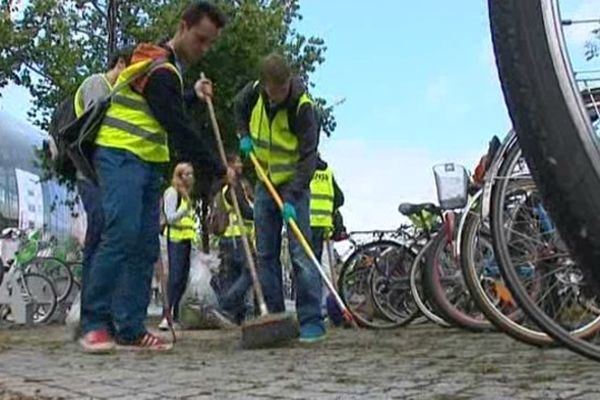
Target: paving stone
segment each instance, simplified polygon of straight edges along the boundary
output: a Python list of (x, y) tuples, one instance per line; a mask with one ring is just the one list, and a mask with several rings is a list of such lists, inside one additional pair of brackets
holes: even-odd
[(424, 325), (392, 331), (374, 332), (370, 331), (332, 330), (327, 341), (313, 346), (292, 345), (286, 348), (251, 351), (234, 350), (240, 335), (216, 331), (184, 332), (172, 354), (142, 353), (119, 353), (103, 357), (83, 355), (77, 346), (65, 340), (63, 331), (51, 326), (13, 332), (0, 330), (0, 342), (3, 346), (0, 356), (0, 389), (35, 397), (43, 395), (51, 398), (148, 400), (167, 399), (344, 399), (364, 398), (437, 400), (506, 399), (599, 399), (597, 364), (564, 350), (541, 350), (521, 344), (500, 334), (472, 334)]

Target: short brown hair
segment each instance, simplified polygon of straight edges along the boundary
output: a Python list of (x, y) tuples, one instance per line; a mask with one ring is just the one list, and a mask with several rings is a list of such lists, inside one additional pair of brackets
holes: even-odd
[(133, 49), (128, 47), (126, 48), (122, 48), (115, 51), (111, 56), (108, 63), (108, 70), (115, 68), (115, 67), (121, 59), (125, 62), (126, 66), (130, 64), (130, 62), (133, 50)]
[(291, 67), (285, 57), (279, 53), (271, 53), (262, 60), (260, 68), (261, 76), (261, 81), (278, 85), (282, 85), (288, 82), (292, 75)]
[(226, 17), (218, 7), (212, 3), (207, 1), (196, 1), (185, 8), (181, 19), (190, 27), (195, 25), (201, 21), (205, 17), (209, 18), (210, 21), (214, 23), (216, 27), (220, 29), (224, 27), (227, 21)]

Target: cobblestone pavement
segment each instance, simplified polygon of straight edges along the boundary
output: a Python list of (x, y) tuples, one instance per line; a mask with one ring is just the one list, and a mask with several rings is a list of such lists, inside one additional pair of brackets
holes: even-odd
[(331, 331), (327, 341), (312, 345), (294, 344), (287, 348), (245, 351), (237, 349), (239, 331), (208, 331), (184, 332), (174, 350), (170, 354), (121, 353), (105, 356), (83, 355), (75, 343), (67, 341), (63, 327), (47, 327), (30, 330), (0, 331), (0, 399), (115, 399), (138, 400), (167, 399), (349, 399), (357, 398), (389, 399), (600, 399), (600, 372), (597, 364), (561, 349), (543, 350), (520, 344), (500, 334), (475, 334), (423, 325), (394, 331), (356, 331), (340, 329)]

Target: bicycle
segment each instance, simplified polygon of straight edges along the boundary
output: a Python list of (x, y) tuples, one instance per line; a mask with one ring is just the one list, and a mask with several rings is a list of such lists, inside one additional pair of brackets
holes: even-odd
[[(591, 290), (585, 295), (590, 299), (600, 286), (600, 271), (597, 267), (600, 257), (600, 150), (597, 142), (599, 109), (598, 104), (598, 90), (589, 87), (589, 80), (577, 80), (566, 44), (563, 27), (572, 25), (574, 20), (563, 20), (558, 0), (523, 1), (519, 0), (489, 0), (491, 28), (498, 67), (507, 105), (526, 160), (533, 167), (530, 172), (538, 186), (542, 197), (542, 202), (562, 234), (561, 238), (574, 256), (583, 273), (582, 279)], [(600, 346), (593, 341), (589, 342), (570, 334), (570, 330), (563, 327), (527, 296), (527, 292), (512, 269), (506, 269), (506, 278), (514, 280), (513, 294), (522, 309), (551, 336), (578, 353), (600, 361)], [(597, 309), (592, 300), (589, 308)], [(582, 86), (587, 96), (581, 95)], [(584, 23), (598, 20), (576, 21)], [(577, 154), (577, 163), (572, 159)]]
[(25, 231), (16, 230), (20, 243), (19, 252), (21, 256), (20, 258), (25, 267), (25, 271), (37, 273), (44, 275), (51, 279), (57, 292), (58, 302), (61, 303), (68, 299), (73, 287), (74, 281), (72, 272), (68, 265), (56, 257), (52, 256), (57, 245), (56, 239), (52, 237), (48, 241), (43, 241), (41, 232), (38, 230), (33, 230), (28, 235)]
[[(460, 267), (455, 243), (458, 236), (456, 234), (457, 221), (462, 221), (462, 215), (471, 212), (471, 208), (476, 207), (479, 194), (475, 193), (472, 200), (468, 203), (468, 193), (473, 191), (465, 168), (454, 164), (444, 164), (434, 167), (440, 207), (435, 207), (442, 221), (442, 227), (423, 249), (411, 273), (411, 283), (413, 295), (422, 312), (432, 321), (444, 327), (455, 325), (468, 330), (477, 332), (490, 330), (492, 326), (476, 306), (464, 281)], [(424, 295), (428, 297), (431, 304), (428, 308), (423, 300), (416, 283), (419, 277), (422, 282)], [(457, 212), (452, 210), (462, 210)]]
[[(401, 225), (397, 230), (384, 230), (351, 232), (347, 240), (351, 243), (351, 253), (342, 266), (339, 273), (338, 284), (340, 295), (359, 323), (366, 327), (377, 329), (390, 329), (405, 325), (411, 322), (417, 315), (417, 310), (412, 301), (409, 290), (408, 279), (409, 268), (417, 251), (414, 246), (420, 241), (418, 232), (410, 225)], [(369, 239), (360, 240), (361, 236)]]
[(490, 215), (494, 206), (492, 202), (492, 196), (495, 186), (509, 179), (506, 164), (513, 160), (518, 149), (517, 137), (514, 131), (510, 131), (500, 145), (490, 145), (487, 157), (489, 163), (485, 169), (485, 173), (480, 185), (482, 189), (478, 197), (474, 199), (478, 206), (473, 212), (465, 213), (459, 227), (457, 247), (464, 279), (473, 300), (478, 308), (497, 329), (522, 342), (538, 346), (552, 345), (554, 341), (530, 319), (524, 313), (516, 303), (500, 271), (501, 266), (497, 259), (494, 249), (492, 231), (490, 224)]
[[(2, 254), (0, 261), (0, 268), (3, 272), (0, 282), (0, 320), (6, 322), (27, 323), (30, 316), (34, 324), (41, 324), (49, 321), (57, 307), (58, 302), (55, 288), (50, 279), (44, 275), (24, 270), (30, 255), (17, 251), (12, 254)], [(9, 228), (2, 231), (0, 241), (17, 240), (23, 234), (17, 230)], [(32, 314), (28, 315), (28, 307)]]

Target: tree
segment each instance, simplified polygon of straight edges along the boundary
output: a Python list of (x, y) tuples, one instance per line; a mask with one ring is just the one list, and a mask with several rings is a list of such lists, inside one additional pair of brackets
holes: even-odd
[[(43, 129), (47, 129), (51, 113), (61, 100), (74, 91), (83, 79), (91, 73), (103, 70), (110, 53), (119, 47), (131, 46), (144, 41), (158, 41), (173, 34), (181, 11), (189, 2), (181, 0), (32, 0), (17, 14), (11, 0), (0, 0), (0, 4), (5, 11), (0, 21), (0, 88), (11, 82), (27, 87), (33, 98), (33, 108), (28, 112), (32, 122)], [(319, 37), (305, 37), (293, 28), (294, 22), (301, 19), (299, 0), (217, 0), (219, 4), (230, 18), (230, 22), (219, 41), (199, 66), (188, 71), (185, 78), (188, 84), (197, 79), (201, 69), (217, 84), (216, 109), (226, 137), (227, 146), (232, 146), (234, 141), (231, 113), (233, 96), (245, 83), (256, 77), (258, 60), (276, 48), (286, 53), (311, 89), (310, 75), (324, 60), (325, 44)], [(336, 126), (331, 111), (322, 99), (317, 99), (323, 110), (325, 133), (330, 134)]]
[[(23, 10), (17, 12), (11, 0), (0, 0), (0, 7), (5, 11), (0, 18), (0, 89), (10, 82), (27, 87), (33, 98), (33, 107), (28, 114), (33, 123), (46, 131), (53, 110), (64, 98), (73, 93), (86, 76), (104, 70), (107, 59), (116, 48), (134, 45), (141, 42), (157, 42), (172, 35), (177, 26), (181, 12), (190, 0), (30, 0)], [(257, 77), (259, 60), (275, 49), (286, 54), (309, 88), (314, 88), (309, 76), (325, 59), (326, 46), (321, 38), (304, 36), (294, 28), (294, 23), (301, 19), (299, 0), (215, 0), (229, 17), (229, 22), (220, 39), (201, 64), (187, 71), (184, 78), (188, 86), (197, 79), (202, 71), (215, 82), (215, 107), (226, 147), (232, 149), (237, 147), (233, 119), (233, 97), (244, 85)], [(328, 136), (336, 128), (332, 110), (323, 99), (316, 98), (323, 129)], [(210, 132), (206, 110), (199, 108), (193, 112), (194, 122), (206, 132)], [(212, 182), (201, 179), (203, 185), (197, 189), (205, 200)], [(46, 159), (42, 156), (39, 164), (51, 176)]]

